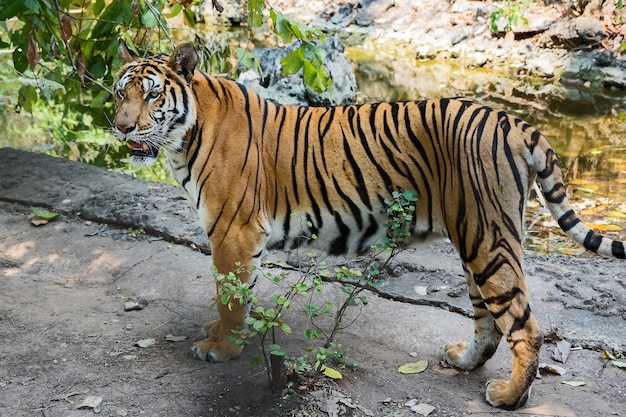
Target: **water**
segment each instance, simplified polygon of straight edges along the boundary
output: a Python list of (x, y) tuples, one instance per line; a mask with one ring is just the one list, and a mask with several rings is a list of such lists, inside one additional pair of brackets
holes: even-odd
[(582, 86), (565, 86), (538, 80), (521, 79), (486, 69), (464, 69), (447, 62), (422, 62), (407, 60), (399, 60), (350, 47), (347, 52), (353, 62), (359, 90), (359, 101), (367, 102), (462, 96), (503, 109), (515, 114), (540, 129), (550, 142), (557, 153), (567, 181), (570, 185), (570, 193), (581, 198), (610, 199), (618, 207), (626, 201), (626, 107), (622, 92), (603, 89), (593, 89)]

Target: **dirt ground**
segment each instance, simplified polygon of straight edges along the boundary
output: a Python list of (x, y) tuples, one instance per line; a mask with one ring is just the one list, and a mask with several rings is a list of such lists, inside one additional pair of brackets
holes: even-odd
[[(294, 391), (271, 395), (264, 366), (251, 366), (247, 359), (258, 354), (258, 342), (246, 348), (241, 358), (219, 365), (193, 359), (190, 348), (202, 324), (217, 315), (210, 305), (215, 292), (210, 273), (210, 257), (189, 244), (197, 238), (192, 212), (172, 187), (145, 183), (72, 162), (0, 148), (0, 404), (0, 416), (200, 416), (267, 416), (290, 415), (315, 416), (419, 416), (406, 405), (410, 399), (434, 407), (431, 416), (481, 416), (507, 414), (534, 416), (626, 416), (626, 372), (601, 357), (600, 349), (607, 348), (616, 354), (625, 353), (626, 305), (625, 263), (591, 257), (528, 255), (526, 264), (534, 309), (546, 333), (555, 328), (576, 347), (564, 365), (551, 359), (554, 344), (546, 342), (542, 350), (542, 361), (567, 368), (565, 376), (542, 373), (535, 383), (528, 406), (515, 412), (497, 411), (484, 402), (484, 384), (488, 379), (506, 377), (510, 371), (510, 352), (504, 343), (494, 358), (474, 372), (457, 372), (439, 366), (445, 342), (470, 339), (472, 329), (459, 261), (447, 243), (439, 243), (403, 255), (396, 274), (379, 296), (368, 294), (369, 302), (352, 325), (338, 333), (337, 341), (350, 349), (349, 358), (358, 362), (357, 370), (341, 369), (343, 380), (318, 379), (316, 392)], [(278, 340), (289, 356), (300, 356), (307, 345), (301, 335), (307, 324), (298, 309), (289, 310), (285, 319), (294, 333)], [(62, 218), (37, 228), (31, 225), (29, 215), (34, 204), (63, 212)], [(400, 365), (426, 359), (429, 367), (421, 374), (403, 375), (397, 370)], [(322, 299), (338, 302), (342, 293), (334, 284), (325, 284)], [(259, 298), (268, 304), (276, 290), (267, 282), (260, 287)], [(87, 397), (100, 397), (102, 402), (94, 408), (79, 407)], [(142, 310), (124, 311), (124, 303), (130, 299), (140, 303)], [(141, 349), (136, 342), (153, 337), (156, 343)], [(432, 297), (410, 298), (423, 286)], [(166, 341), (167, 335), (188, 337), (180, 342)], [(583, 381), (585, 386), (569, 386), (561, 381)], [(193, 246), (203, 249), (201, 238)], [(176, 226), (183, 219), (188, 228)]]

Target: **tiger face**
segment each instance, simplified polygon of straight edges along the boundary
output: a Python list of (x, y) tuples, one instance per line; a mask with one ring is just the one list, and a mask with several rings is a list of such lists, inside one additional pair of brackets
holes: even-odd
[[(115, 120), (113, 126), (113, 134), (119, 141), (126, 141), (131, 151), (131, 163), (139, 165), (150, 165), (154, 163), (160, 149), (178, 152), (182, 146), (185, 134), (196, 121), (196, 107), (189, 84), (179, 73), (180, 65), (195, 65), (195, 61), (191, 63), (181, 63), (166, 56), (152, 57), (150, 62), (159, 62), (160, 66), (159, 71), (146, 71), (143, 60), (125, 47), (118, 52), (126, 55), (125, 63), (114, 88), (116, 107)], [(195, 60), (196, 55), (190, 57)]]

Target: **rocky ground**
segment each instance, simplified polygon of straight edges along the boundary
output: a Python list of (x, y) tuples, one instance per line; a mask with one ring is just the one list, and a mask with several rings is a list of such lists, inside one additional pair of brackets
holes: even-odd
[[(456, 253), (444, 242), (403, 254), (378, 294), (367, 294), (370, 303), (358, 313), (351, 312), (354, 323), (340, 331), (335, 341), (350, 349), (347, 359), (359, 362), (356, 370), (336, 365), (344, 379), (334, 381), (320, 376), (313, 382), (301, 382), (278, 394), (271, 394), (264, 366), (251, 367), (247, 359), (258, 354), (258, 341), (247, 347), (241, 359), (224, 364), (207, 364), (192, 358), (190, 347), (203, 323), (217, 315), (210, 305), (214, 293), (205, 239), (179, 189), (165, 184), (147, 183), (74, 162), (5, 148), (0, 150), (0, 339), (0, 416), (83, 416), (95, 414), (110, 416), (410, 416), (430, 412), (431, 416), (481, 416), (499, 413), (484, 403), (484, 381), (510, 373), (510, 354), (505, 343), (485, 366), (473, 372), (458, 372), (440, 365), (444, 343), (471, 337), (472, 329), (461, 269)], [(542, 371), (528, 405), (516, 413), (530, 416), (621, 416), (626, 398), (626, 372), (602, 356), (603, 349), (618, 357), (626, 352), (626, 286), (623, 262), (584, 256), (539, 256), (528, 252), (526, 266), (534, 310), (548, 339), (542, 349), (542, 362), (565, 369), (564, 376)], [(309, 323), (295, 307), (284, 316), (294, 333), (278, 341), (291, 357), (301, 356), (312, 344), (300, 336)], [(29, 217), (32, 207), (43, 207), (62, 214), (61, 218), (36, 228)], [(565, 363), (552, 359), (556, 334), (574, 347)], [(326, 283), (318, 302), (340, 303), (343, 294), (336, 285)], [(423, 374), (400, 375), (398, 366), (423, 359), (429, 363)], [(277, 290), (269, 281), (262, 284), (258, 298), (266, 307)], [(136, 301), (141, 310), (125, 311), (127, 301)], [(286, 258), (287, 254), (273, 253), (269, 259)], [(581, 386), (566, 385), (563, 381), (585, 383)], [(138, 344), (154, 339), (144, 348)]]
[[(493, 78), (499, 76), (510, 78), (534, 78), (543, 82), (542, 90), (522, 92), (516, 97), (528, 103), (538, 100), (543, 102), (584, 99), (585, 93), (578, 88), (597, 88), (611, 90), (626, 89), (626, 65), (623, 58), (626, 30), (626, 12), (611, 0), (584, 0), (573, 2), (541, 1), (525, 2), (410, 0), (346, 0), (338, 1), (278, 0), (270, 3), (273, 7), (338, 37), (346, 46), (359, 48), (360, 53), (370, 53), (378, 60), (385, 61), (395, 69), (403, 67), (403, 60), (408, 60), (414, 68), (415, 59), (434, 64), (444, 62), (461, 74), (464, 69), (488, 69), (491, 82), (476, 81), (469, 89), (463, 87), (458, 75), (447, 78), (450, 86), (442, 89), (441, 83), (428, 79), (422, 83), (407, 70), (401, 76), (417, 85), (418, 98), (432, 96), (432, 89), (441, 94), (461, 94), (494, 85)], [(221, 0), (227, 9), (220, 14), (210, 8), (210, 4), (203, 10), (207, 19), (219, 23), (241, 24), (245, 19), (242, 6), (237, 0)], [(263, 31), (255, 31), (259, 36), (264, 37)], [(283, 101), (290, 98), (280, 97)]]

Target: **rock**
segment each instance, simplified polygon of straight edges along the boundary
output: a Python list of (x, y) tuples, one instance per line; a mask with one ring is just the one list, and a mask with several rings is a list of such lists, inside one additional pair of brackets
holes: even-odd
[(603, 23), (599, 19), (587, 17), (578, 17), (573, 19), (564, 19), (557, 22), (539, 38), (537, 45), (550, 48), (570, 48), (596, 45), (602, 42), (607, 36)]
[(436, 408), (428, 404), (422, 403), (416, 405), (411, 407), (411, 410), (418, 414), (423, 416), (427, 416), (433, 412)]
[(126, 311), (141, 310), (144, 308), (143, 307), (139, 302), (133, 301), (126, 301), (124, 304), (124, 310)]
[(371, 26), (378, 17), (395, 5), (394, 0), (361, 0), (359, 3), (359, 8), (356, 15), (355, 23), (360, 26)]
[(259, 58), (262, 78), (253, 70), (242, 73), (239, 77), (238, 81), (251, 88), (263, 97), (285, 105), (311, 105), (316, 106), (345, 105), (355, 103), (357, 90), (355, 76), (350, 62), (344, 53), (344, 47), (336, 37), (328, 37), (325, 43), (316, 43), (326, 51), (326, 56), (323, 61), (333, 81), (332, 96), (327, 92), (320, 94), (304, 87), (302, 69), (295, 75), (282, 76), (282, 70), (281, 59), (288, 53), (298, 47), (297, 42), (286, 48), (259, 48), (254, 51)]
[(549, 78), (553, 77), (555, 73), (554, 67), (546, 59), (540, 58), (531, 58), (526, 62), (526, 66), (529, 74), (540, 77)]

